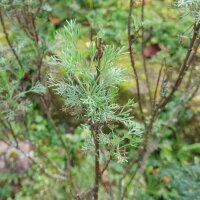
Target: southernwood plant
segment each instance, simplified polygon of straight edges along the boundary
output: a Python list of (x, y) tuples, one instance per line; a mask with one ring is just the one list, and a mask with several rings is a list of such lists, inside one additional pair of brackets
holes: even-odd
[[(131, 112), (133, 105), (133, 101), (129, 101), (126, 105), (122, 106), (116, 103), (116, 98), (118, 94), (118, 88), (120, 83), (126, 81), (127, 77), (126, 72), (118, 66), (117, 61), (119, 56), (123, 53), (123, 49), (114, 47), (109, 45), (104, 45), (101, 37), (97, 36), (95, 43), (91, 42), (88, 47), (84, 52), (80, 51), (78, 44), (80, 37), (80, 29), (75, 21), (69, 21), (62, 31), (59, 31), (56, 36), (56, 44), (59, 48), (57, 55), (50, 59), (49, 64), (53, 65), (53, 70), (49, 77), (48, 84), (53, 90), (58, 95), (61, 97), (64, 103), (64, 109), (72, 110), (71, 111), (74, 117), (83, 119), (84, 125), (88, 127), (91, 137), (93, 140), (93, 145), (89, 147), (85, 147), (91, 150), (95, 158), (94, 162), (95, 168), (95, 177), (94, 184), (87, 194), (92, 199), (98, 199), (99, 183), (104, 172), (112, 159), (116, 159), (121, 163), (126, 162), (126, 150), (128, 146), (136, 146), (140, 140), (143, 130), (142, 126), (133, 119)], [(100, 160), (106, 151), (107, 160), (102, 170), (100, 167)], [(118, 125), (129, 130), (126, 134), (117, 132), (116, 129)], [(61, 79), (58, 72), (63, 70), (63, 76)]]
[[(190, 17), (191, 24), (187, 27), (185, 32), (180, 34), (184, 40), (186, 51), (180, 66), (172, 66), (169, 57), (161, 58), (162, 62), (155, 81), (151, 82), (150, 65), (144, 54), (144, 48), (149, 44), (145, 37), (146, 25), (150, 19), (146, 19), (146, 0), (130, 0), (127, 15), (127, 34), (123, 35), (127, 38), (128, 48), (118, 48), (104, 44), (103, 33), (97, 34), (96, 39), (89, 44), (85, 49), (80, 48), (82, 40), (82, 30), (76, 21), (68, 21), (66, 26), (57, 32), (55, 41), (51, 34), (54, 30), (48, 21), (51, 9), (47, 1), (43, 0), (34, 1), (6, 0), (0, 2), (0, 9), (1, 39), (4, 39), (0, 47), (0, 140), (16, 149), (29, 158), (33, 166), (39, 170), (33, 178), (39, 176), (40, 181), (43, 177), (47, 178), (41, 184), (46, 186), (46, 192), (41, 189), (40, 199), (53, 199), (51, 193), (55, 191), (48, 186), (52, 179), (60, 196), (61, 192), (65, 199), (117, 199), (121, 200), (128, 199), (140, 199), (137, 194), (144, 190), (144, 195), (148, 192), (144, 183), (140, 186), (140, 181), (150, 156), (159, 146), (160, 141), (164, 138), (164, 133), (170, 126), (171, 130), (179, 117), (184, 114), (182, 111), (197, 93), (200, 83), (200, 76), (198, 62), (198, 51), (200, 43), (200, 0), (180, 0), (174, 1), (173, 9), (179, 9), (183, 21), (186, 15)], [(87, 155), (91, 154), (90, 160), (85, 158), (79, 160), (81, 164), (77, 167), (73, 152), (77, 144), (66, 137), (66, 130), (63, 123), (56, 119), (53, 111), (59, 109), (52, 100), (54, 96), (62, 103), (64, 112), (70, 113), (75, 119), (79, 119), (88, 136), (84, 145), (80, 142)], [(118, 59), (127, 49), (130, 57), (130, 66), (132, 67), (136, 89), (136, 101), (138, 105), (138, 110), (132, 99), (128, 101), (126, 105), (120, 106), (117, 102), (120, 84), (126, 81), (128, 76), (126, 69), (118, 67)], [(34, 155), (24, 152), (19, 145), (23, 141), (29, 142)], [(138, 68), (135, 53), (136, 46), (141, 48), (142, 67)], [(86, 186), (79, 183), (84, 173), (92, 176), (93, 180)], [(107, 186), (103, 185), (103, 178), (108, 171), (113, 177)], [(91, 33), (91, 41), (94, 37), (93, 30), (98, 28), (93, 27), (97, 21), (95, 17), (90, 25)], [(141, 19), (134, 18), (134, 11), (140, 9)], [(91, 171), (91, 156), (93, 172), (81, 169), (80, 165), (86, 165)], [(137, 109), (139, 113), (139, 123), (133, 117), (133, 113)], [(141, 74), (145, 75), (145, 84), (141, 85)], [(145, 86), (148, 92), (142, 97), (142, 90)], [(35, 112), (39, 112), (39, 120), (35, 118)], [(69, 134), (71, 138), (81, 135)], [(95, 5), (95, 1), (86, 1), (91, 3)], [(79, 10), (72, 3), (73, 8)], [(57, 149), (62, 152), (56, 154)], [(148, 100), (144, 103), (143, 98)], [(44, 197), (47, 192), (48, 198)], [(45, 121), (46, 125), (41, 124)], [(61, 188), (65, 191), (60, 192)], [(64, 121), (68, 122), (66, 117)], [(106, 15), (110, 12), (106, 11)], [(60, 156), (58, 160), (56, 156)], [(184, 184), (181, 188), (185, 188)], [(183, 199), (181, 195), (179, 199)]]

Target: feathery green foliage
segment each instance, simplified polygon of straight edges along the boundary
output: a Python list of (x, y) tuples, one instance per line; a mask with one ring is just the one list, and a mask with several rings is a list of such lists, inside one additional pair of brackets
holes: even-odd
[(199, 22), (200, 18), (200, 1), (198, 0), (177, 0), (177, 2), (176, 3), (178, 8), (184, 9), (187, 13), (191, 14), (194, 19), (198, 22)]
[[(55, 72), (50, 74), (48, 82), (49, 86), (53, 88), (54, 92), (58, 95), (61, 96), (65, 104), (65, 109), (70, 108), (75, 117), (79, 117), (84, 116), (85, 122), (89, 124), (92, 123), (100, 125), (101, 133), (103, 133), (103, 127), (114, 124), (120, 124), (128, 129), (129, 134), (138, 142), (137, 138), (141, 138), (143, 127), (135, 121), (133, 117), (130, 113), (134, 104), (132, 100), (127, 103), (126, 105), (122, 106), (116, 103), (115, 99), (118, 94), (118, 90), (119, 84), (125, 81), (127, 77), (125, 71), (118, 66), (116, 61), (123, 51), (123, 48), (115, 48), (109, 45), (104, 46), (102, 58), (98, 61), (95, 60), (96, 49), (92, 41), (87, 49), (87, 53), (85, 54), (80, 51), (78, 47), (78, 43), (80, 32), (78, 24), (74, 21), (69, 21), (62, 31), (58, 32), (56, 39), (56, 43), (62, 48), (58, 50), (58, 57), (52, 57), (49, 63), (55, 65), (60, 66), (64, 72), (64, 76), (61, 80)], [(123, 160), (119, 155), (119, 146), (122, 144), (125, 137), (120, 137), (116, 135), (114, 129), (110, 129), (111, 133), (105, 136), (110, 141), (105, 144), (112, 143), (109, 147), (114, 146), (114, 149), (118, 152), (116, 157), (121, 158), (117, 160)], [(100, 134), (99, 140), (105, 141), (104, 135)]]

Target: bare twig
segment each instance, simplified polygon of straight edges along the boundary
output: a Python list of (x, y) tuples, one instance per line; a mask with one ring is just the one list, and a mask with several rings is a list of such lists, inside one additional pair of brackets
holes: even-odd
[(161, 102), (159, 106), (157, 108), (155, 112), (155, 115), (159, 113), (158, 112), (160, 113), (169, 102), (172, 98), (174, 94), (177, 90), (181, 84), (186, 72), (188, 71), (196, 54), (198, 48), (200, 44), (199, 29), (200, 31), (200, 23), (196, 24), (196, 22), (194, 26), (193, 35), (190, 44), (190, 46), (188, 50), (183, 63), (180, 69), (179, 75), (178, 76), (175, 82), (174, 86), (171, 91), (170, 93), (163, 102)]
[(94, 198), (96, 200), (98, 200), (99, 182), (100, 178), (100, 162), (99, 164), (100, 154), (99, 142), (98, 135), (98, 131), (96, 127), (94, 127), (93, 130), (93, 138), (95, 146), (95, 183), (93, 192)]
[(9, 38), (9, 35), (6, 29), (6, 28), (3, 16), (1, 9), (0, 7), (0, 20), (3, 30), (5, 38), (7, 42), (15, 57), (21, 69), (23, 69), (23, 66), (14, 48)]
[(12, 136), (15, 142), (17, 147), (19, 147), (19, 143), (18, 142), (17, 137), (14, 131), (11, 123), (9, 121), (8, 123), (9, 129)]
[(132, 15), (133, 3), (135, 1), (131, 0), (130, 1), (129, 7), (128, 22), (128, 37), (129, 53), (131, 62), (131, 66), (132, 66), (135, 78), (137, 91), (137, 96), (139, 107), (141, 114), (143, 123), (146, 124), (143, 111), (141, 99), (140, 93), (140, 89), (138, 76), (137, 71), (135, 65), (135, 61), (133, 51), (132, 45), (131, 28), (131, 24), (132, 20), (131, 19)]
[(57, 135), (59, 140), (60, 140), (60, 141), (62, 145), (65, 150), (68, 157), (69, 160), (71, 156), (70, 157), (70, 153), (67, 146), (66, 145), (62, 137), (62, 133), (60, 131), (57, 127), (53, 120), (50, 112), (48, 108), (44, 99), (42, 98), (41, 97), (41, 101), (42, 103), (44, 108), (50, 123), (51, 123), (51, 124)]
[(43, 0), (39, 0), (38, 8), (36, 12), (38, 15), (41, 11), (42, 5), (43, 4)]
[[(98, 200), (99, 184), (100, 178), (101, 180), (100, 163), (100, 151), (99, 136), (99, 132), (100, 124), (98, 123), (93, 122), (91, 125), (91, 130), (94, 143), (95, 147), (95, 181), (93, 189), (93, 194), (94, 200)], [(95, 80), (97, 85), (99, 84), (100, 78), (100, 71), (101, 59), (103, 55), (103, 49), (104, 51), (103, 42), (101, 38), (96, 38), (96, 54), (95, 52), (94, 60), (97, 61), (96, 72), (97, 72), (96, 75)]]
[(145, 4), (144, 0), (142, 0), (141, 15), (141, 21), (142, 25), (141, 29), (142, 35), (142, 40), (141, 44), (142, 48), (142, 54), (143, 66), (145, 74), (146, 83), (148, 91), (149, 97), (151, 108), (152, 110), (153, 108), (153, 102), (152, 97), (150, 84), (149, 80), (149, 76), (147, 68), (146, 59), (144, 53), (145, 44), (144, 33), (144, 8)]
[[(188, 50), (182, 65), (178, 76), (172, 89), (170, 93), (165, 99), (161, 99), (159, 104), (153, 112), (151, 116), (151, 118), (146, 130), (146, 131), (142, 146), (139, 151), (135, 159), (133, 159), (131, 163), (135, 163), (140, 167), (142, 163), (143, 162), (140, 162), (141, 159), (147, 151), (148, 147), (148, 143), (149, 139), (153, 132), (153, 127), (158, 115), (162, 112), (165, 107), (170, 101), (172, 98), (174, 94), (178, 89), (182, 81), (185, 74), (189, 69), (196, 54), (198, 48), (200, 44), (200, 40), (199, 35), (200, 24), (196, 24), (195, 22), (194, 28), (193, 35), (191, 40), (189, 49)], [(131, 168), (131, 164), (129, 164), (126, 170), (126, 174), (122, 177), (121, 182), (126, 176), (126, 175)], [(133, 175), (128, 183), (129, 186), (132, 181), (133, 181), (134, 175)], [(129, 187), (125, 186), (125, 190)]]
[(165, 62), (166, 64), (166, 60), (164, 59), (160, 69), (159, 72), (156, 84), (156, 86), (153, 99), (153, 109), (155, 109), (156, 101), (157, 93), (160, 81), (162, 72), (164, 65), (166, 65)]
[(112, 158), (111, 155), (110, 157), (106, 163), (103, 169), (100, 174), (102, 176), (106, 169), (107, 169), (110, 162)]

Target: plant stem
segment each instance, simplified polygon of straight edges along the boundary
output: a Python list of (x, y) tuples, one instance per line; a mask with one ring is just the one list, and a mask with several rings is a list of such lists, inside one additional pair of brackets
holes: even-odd
[(100, 155), (99, 143), (98, 136), (98, 131), (96, 131), (93, 135), (95, 147), (95, 178), (94, 193), (94, 199), (97, 200), (98, 200), (99, 182), (100, 176), (100, 167), (99, 163)]
[[(93, 138), (95, 146), (95, 182), (94, 186), (93, 193), (94, 200), (98, 200), (99, 184), (99, 180), (101, 179), (100, 164), (100, 160), (99, 162), (100, 157), (100, 153), (99, 136), (98, 138), (100, 125), (99, 123), (93, 123), (91, 127), (92, 133)], [(101, 38), (96, 38), (95, 44), (96, 42), (96, 47), (95, 60), (97, 61), (96, 72), (97, 72), (95, 80), (96, 81), (96, 85), (99, 85), (100, 79), (100, 70), (101, 60), (103, 53), (103, 42)]]

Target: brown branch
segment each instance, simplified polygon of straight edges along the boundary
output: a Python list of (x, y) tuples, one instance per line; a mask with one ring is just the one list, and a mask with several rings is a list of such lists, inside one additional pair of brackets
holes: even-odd
[(31, 24), (32, 26), (33, 33), (32, 33), (34, 37), (33, 37), (36, 43), (38, 43), (39, 39), (38, 34), (36, 29), (35, 20), (35, 15), (34, 17), (33, 13), (30, 13)]
[(95, 146), (95, 181), (93, 190), (93, 194), (94, 200), (98, 200), (99, 183), (100, 177), (101, 179), (100, 168), (100, 148), (99, 143), (98, 132), (97, 127), (93, 128), (92, 129), (93, 134), (93, 139)]
[[(91, 125), (91, 130), (94, 143), (95, 147), (95, 181), (93, 189), (93, 194), (94, 200), (98, 200), (99, 184), (100, 178), (101, 180), (100, 163), (100, 152), (99, 135), (99, 130), (100, 124), (98, 123), (93, 122)], [(103, 55), (104, 45), (103, 47), (103, 42), (101, 38), (96, 38), (96, 42), (95, 40), (96, 46), (96, 50), (94, 58), (94, 61), (97, 61), (96, 72), (97, 72), (96, 75), (95, 79), (97, 86), (99, 83), (100, 79), (100, 75), (101, 59)]]
[(148, 91), (149, 97), (151, 108), (152, 110), (153, 108), (153, 104), (151, 91), (149, 79), (149, 76), (147, 68), (146, 59), (144, 53), (145, 44), (144, 33), (144, 8), (145, 4), (144, 0), (142, 0), (141, 15), (141, 19), (142, 25), (141, 29), (142, 35), (142, 40), (141, 44), (142, 48), (142, 54), (143, 66), (145, 74), (146, 83)]
[[(173, 88), (169, 95), (164, 100), (162, 99), (161, 99), (159, 104), (152, 114), (150, 121), (146, 127), (146, 132), (144, 140), (142, 146), (137, 154), (137, 155), (128, 165), (125, 170), (125, 174), (122, 177), (119, 182), (119, 187), (121, 187), (121, 184), (124, 178), (125, 178), (132, 167), (133, 164), (136, 163), (136, 167), (139, 169), (142, 163), (140, 160), (141, 160), (146, 152), (148, 147), (148, 142), (151, 135), (152, 135), (153, 129), (154, 124), (157, 117), (162, 111), (172, 98), (174, 94), (178, 89), (183, 79), (185, 74), (189, 69), (195, 56), (200, 43), (199, 32), (200, 26), (199, 22), (197, 25), (195, 22), (193, 34), (190, 44), (190, 45), (182, 65), (178, 76), (176, 80)], [(135, 176), (136, 170), (135, 170), (125, 188), (122, 195), (122, 200), (125, 196), (125, 194), (128, 188), (133, 180)], [(159, 82), (161, 74), (161, 70), (160, 69), (159, 76), (157, 82), (157, 86)], [(132, 9), (131, 4), (134, 1), (130, 1), (130, 9)], [(156, 93), (155, 91), (154, 98), (155, 99), (157, 91)], [(132, 11), (129, 11), (129, 18), (130, 16), (130, 12)], [(130, 30), (130, 26), (129, 24), (129, 28)]]
[(38, 8), (36, 12), (36, 14), (39, 14), (41, 11), (43, 3), (43, 0), (39, 0)]
[(57, 127), (52, 118), (51, 113), (50, 113), (45, 101), (42, 97), (41, 100), (42, 103), (46, 113), (49, 121), (51, 125), (55, 131), (56, 135), (57, 133), (58, 138), (60, 141), (67, 154), (67, 155), (70, 159), (70, 156), (71, 158), (70, 153), (62, 137), (62, 133), (60, 131)]
[(40, 54), (41, 54), (38, 43), (39, 42), (39, 38), (36, 27), (35, 20), (35, 15), (34, 17), (33, 13), (30, 13), (31, 22), (32, 26), (33, 36), (33, 40), (34, 40), (37, 51), (37, 61), (38, 75), (38, 79), (40, 82), (41, 76), (41, 68), (43, 61), (44, 53), (43, 51), (41, 56)]
[(112, 158), (111, 155), (110, 157), (106, 163), (103, 169), (100, 174), (102, 176), (106, 169), (107, 169), (110, 162)]
[(131, 63), (132, 68), (134, 73), (136, 85), (137, 91), (137, 98), (139, 106), (140, 111), (142, 118), (144, 124), (146, 124), (143, 111), (142, 106), (140, 93), (140, 89), (138, 76), (137, 71), (135, 65), (135, 61), (133, 52), (132, 43), (131, 28), (131, 24), (132, 20), (131, 20), (133, 5), (133, 0), (130, 0), (129, 8), (128, 21), (128, 40), (129, 52)]
[[(133, 0), (130, 0), (129, 6), (128, 23), (128, 36), (129, 52), (131, 62), (131, 66), (132, 66), (135, 77), (136, 84), (137, 90), (137, 95), (139, 107), (142, 117), (143, 122), (145, 126), (146, 128), (147, 126), (144, 117), (141, 101), (140, 92), (139, 82), (138, 77), (137, 71), (135, 66), (135, 62), (133, 52), (132, 45), (131, 28), (131, 20), (133, 5)], [(125, 170), (125, 174), (120, 178), (119, 183), (120, 188), (121, 188), (121, 184), (123, 180), (127, 175), (129, 170), (130, 170), (132, 166), (138, 159), (136, 159), (134, 158), (127, 166)], [(140, 27), (143, 28), (143, 27), (144, 26)], [(142, 32), (144, 32), (143, 30)]]
[[(173, 115), (176, 119), (180, 119), (182, 115), (183, 116), (186, 110), (185, 108), (184, 111), (184, 112), (181, 112), (185, 106), (186, 106), (188, 102), (190, 102), (197, 92), (198, 92), (200, 85), (199, 77), (197, 77), (197, 78), (194, 85), (190, 88), (186, 90), (180, 98), (180, 101), (178, 106), (176, 107), (174, 113), (173, 111)], [(142, 173), (145, 167), (145, 163), (148, 159), (151, 154), (156, 150), (158, 144), (161, 139), (161, 135), (159, 135), (155, 138), (153, 138), (154, 143), (155, 141), (156, 149), (155, 146), (152, 148), (152, 143), (148, 143), (147, 148), (147, 149), (142, 156), (142, 159), (141, 164), (139, 168), (141, 171)], [(169, 120), (165, 123), (166, 125), (162, 127), (161, 131), (159, 132), (164, 132), (165, 129), (171, 127), (173, 122), (172, 123), (171, 118), (169, 118)]]
[(14, 48), (9, 38), (9, 35), (6, 29), (6, 28), (3, 16), (1, 9), (0, 7), (0, 20), (3, 30), (5, 38), (8, 44), (16, 59), (21, 69), (23, 69), (23, 66)]
[[(175, 84), (172, 90), (168, 96), (163, 102), (161, 98), (161, 102), (160, 103), (154, 111), (152, 115), (149, 123), (147, 129), (142, 146), (135, 159), (133, 159), (131, 163), (137, 163), (137, 166), (140, 166), (141, 164), (140, 160), (146, 152), (149, 139), (153, 131), (153, 129), (154, 123), (157, 117), (163, 110), (167, 104), (168, 103), (169, 103), (172, 98), (174, 94), (178, 89), (182, 81), (186, 71), (188, 70), (191, 65), (192, 62), (195, 55), (196, 55), (197, 49), (198, 48), (200, 44), (200, 40), (199, 35), (200, 24), (194, 25), (194, 30), (192, 40), (191, 38), (190, 46), (185, 57), (183, 64), (181, 67), (179, 74), (175, 82)], [(126, 176), (126, 175), (131, 168), (131, 167), (130, 163), (127, 168), (127, 173), (123, 176), (121, 180), (123, 180)], [(131, 181), (133, 180), (132, 178)]]
[(19, 143), (18, 142), (17, 137), (10, 122), (8, 122), (9, 129), (12, 136), (15, 142), (17, 147), (19, 147)]
[(198, 48), (200, 44), (199, 29), (200, 31), (200, 23), (196, 24), (195, 22), (193, 33), (193, 36), (190, 43), (190, 46), (185, 57), (184, 61), (182, 65), (178, 76), (176, 80), (173, 88), (169, 95), (168, 95), (164, 101), (160, 103), (160, 104), (157, 108), (155, 112), (157, 112), (154, 114), (160, 113), (169, 102), (172, 98), (174, 94), (177, 90), (181, 84), (186, 72), (188, 71), (196, 54)]
[(158, 78), (157, 79), (156, 86), (153, 99), (153, 109), (155, 109), (156, 101), (157, 93), (160, 81), (162, 73), (162, 72), (164, 65), (167, 65), (165, 64), (166, 62), (165, 58), (163, 61), (165, 63), (162, 63), (162, 65), (159, 71)]
[(94, 198), (96, 200), (98, 200), (99, 183), (100, 177), (100, 165), (99, 161), (100, 157), (100, 151), (99, 142), (98, 135), (98, 131), (96, 128), (92, 130), (94, 131), (93, 135), (93, 138), (95, 146), (95, 183), (93, 192)]

